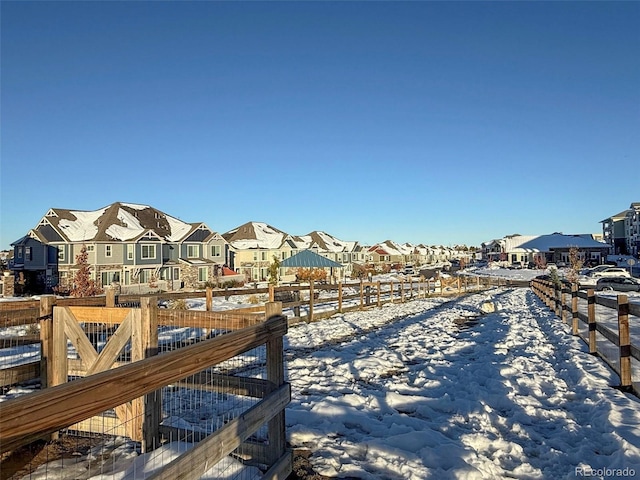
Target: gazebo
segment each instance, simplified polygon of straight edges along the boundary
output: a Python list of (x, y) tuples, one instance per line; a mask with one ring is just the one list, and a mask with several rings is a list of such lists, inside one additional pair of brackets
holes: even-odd
[(280, 268), (330, 268), (330, 276), (333, 276), (333, 268), (342, 268), (343, 266), (339, 263), (331, 260), (310, 250), (304, 250), (284, 260), (280, 264)]

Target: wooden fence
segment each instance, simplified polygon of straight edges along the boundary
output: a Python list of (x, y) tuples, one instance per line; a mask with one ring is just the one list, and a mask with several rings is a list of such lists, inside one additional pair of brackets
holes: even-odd
[[(557, 284), (542, 280), (533, 280), (530, 285), (534, 293), (566, 323), (570, 323), (573, 335), (580, 336), (588, 346), (590, 353), (601, 357), (620, 377), (620, 389), (632, 391), (638, 396), (640, 382), (634, 380), (632, 365), (635, 365), (636, 375), (640, 375), (640, 348), (631, 342), (629, 315), (636, 317), (635, 328), (640, 328), (640, 304), (630, 303), (627, 295), (617, 295), (615, 299), (597, 295), (593, 289), (580, 290), (576, 284), (563, 283)], [(606, 314), (596, 315), (596, 305), (603, 306)], [(612, 315), (615, 316), (616, 322), (605, 320)], [(586, 332), (581, 331), (581, 322), (587, 327)], [(617, 323), (617, 329), (610, 328), (612, 323)]]
[[(38, 310), (40, 325), (41, 358), (40, 373), (42, 385), (47, 387), (33, 393), (0, 403), (0, 452), (4, 453), (64, 430), (94, 431), (96, 425), (109, 435), (124, 435), (140, 443), (143, 452), (151, 451), (167, 440), (194, 439), (194, 434), (175, 427), (161, 425), (162, 389), (170, 385), (254, 398), (249, 407), (233, 418), (233, 414), (226, 414), (224, 425), (201, 437), (195, 446), (149, 478), (160, 479), (197, 479), (220, 460), (239, 448), (247, 461), (264, 466), (265, 478), (286, 478), (291, 470), (291, 454), (286, 450), (284, 409), (290, 400), (290, 387), (284, 376), (283, 338), (289, 324), (281, 313), (282, 305), (277, 302), (264, 304), (261, 312), (219, 312), (163, 310), (157, 308), (157, 297), (142, 297), (141, 308), (54, 306), (54, 297), (43, 297)], [(264, 378), (244, 377), (237, 372), (215, 371), (211, 368), (258, 348), (264, 348)], [(218, 333), (214, 336), (203, 338), (190, 345), (159, 353), (158, 332), (175, 327)], [(111, 326), (107, 343), (98, 352), (93, 341), (86, 335), (86, 325)], [(76, 366), (68, 357), (69, 342), (80, 356)], [(266, 440), (246, 442), (260, 429), (266, 430)], [(127, 344), (131, 347), (128, 362), (117, 362)], [(116, 416), (110, 420), (101, 414), (114, 409)], [(68, 381), (71, 370), (76, 375), (82, 373), (85, 377)], [(113, 301), (107, 296), (105, 302)]]
[[(494, 277), (478, 277), (456, 276), (446, 278), (380, 282), (358, 282), (331, 284), (321, 283), (297, 284), (261, 288), (215, 289), (208, 288), (202, 291), (162, 293), (154, 296), (160, 303), (183, 299), (205, 299), (205, 309), (209, 312), (213, 310), (213, 299), (219, 297), (230, 298), (234, 296), (263, 296), (262, 301), (254, 307), (247, 307), (225, 312), (225, 318), (230, 319), (235, 315), (240, 315), (237, 320), (246, 326), (246, 314), (264, 312), (264, 301), (281, 301), (284, 308), (289, 309), (289, 326), (303, 321), (310, 322), (326, 318), (338, 313), (375, 307), (379, 307), (384, 303), (403, 302), (432, 295), (458, 295), (471, 291), (476, 291), (494, 286), (513, 286), (516, 282)], [(108, 288), (104, 296), (79, 298), (58, 298), (44, 295), (40, 300), (0, 302), (0, 329), (19, 326), (31, 326), (29, 335), (10, 335), (0, 336), (0, 349), (31, 345), (37, 348), (41, 345), (45, 348), (50, 326), (46, 320), (51, 318), (54, 306), (63, 307), (140, 307), (141, 299), (149, 297), (132, 295), (116, 295), (114, 290)], [(42, 385), (47, 385), (46, 351), (38, 360), (25, 362), (12, 366), (4, 365), (0, 357), (0, 388), (31, 380), (42, 378)], [(158, 313), (160, 320), (170, 313), (164, 309), (160, 309)], [(189, 310), (193, 322), (202, 312)]]

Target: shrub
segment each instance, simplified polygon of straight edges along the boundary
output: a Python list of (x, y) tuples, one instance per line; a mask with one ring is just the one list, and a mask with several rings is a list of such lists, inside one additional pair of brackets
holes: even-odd
[(185, 299), (176, 299), (178, 300), (173, 300), (169, 303), (169, 307), (168, 308), (175, 310), (186, 310), (188, 309), (188, 305)]

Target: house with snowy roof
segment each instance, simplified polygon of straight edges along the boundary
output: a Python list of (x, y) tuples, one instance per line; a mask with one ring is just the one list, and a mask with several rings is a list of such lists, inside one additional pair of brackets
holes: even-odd
[(575, 248), (581, 258), (585, 261), (599, 264), (604, 262), (611, 247), (607, 244), (596, 240), (589, 234), (566, 235), (558, 232), (552, 234), (542, 235), (510, 235), (500, 239), (490, 241), (482, 244), (484, 258), (490, 261), (501, 261), (509, 263), (520, 262), (525, 265), (531, 262), (543, 264), (552, 262), (559, 264), (564, 263), (568, 265), (570, 260), (570, 251)]
[(281, 261), (301, 251), (291, 235), (263, 222), (248, 222), (221, 235), (230, 247), (231, 264), (235, 271), (245, 275), (248, 281), (266, 281), (269, 276), (269, 268), (275, 258)]
[(102, 287), (114, 284), (123, 286), (138, 285), (154, 285), (169, 290), (185, 287), (194, 288), (216, 280), (228, 258), (228, 245), (221, 235), (213, 231), (204, 223), (187, 223), (146, 205), (117, 202), (95, 211), (85, 211), (55, 208), (50, 209), (27, 235), (12, 244), (14, 251), (14, 261), (10, 267), (15, 273), (17, 280), (25, 282), (28, 290), (35, 293), (50, 291), (51, 287), (60, 286), (62, 290), (70, 287), (76, 270), (76, 258), (84, 247), (87, 252), (92, 278)]
[(346, 265), (358, 261), (358, 241), (343, 241), (323, 231), (314, 231), (306, 235), (294, 237), (294, 240), (300, 249), (309, 249), (333, 261)]
[(231, 252), (232, 264), (237, 272), (244, 274), (251, 281), (266, 281), (269, 276), (269, 268), (275, 259), (283, 261), (305, 250), (310, 250), (328, 259), (343, 264), (345, 274), (349, 274), (351, 264), (357, 260), (359, 256), (365, 257), (359, 250), (357, 241), (343, 241), (325, 232), (319, 231), (314, 231), (306, 235), (294, 236), (263, 222), (248, 222), (223, 234), (223, 236), (230, 246)]

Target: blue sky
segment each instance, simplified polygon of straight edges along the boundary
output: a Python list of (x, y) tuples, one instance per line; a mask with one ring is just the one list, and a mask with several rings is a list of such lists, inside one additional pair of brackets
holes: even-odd
[(0, 249), (27, 233), (51, 207), (92, 211), (117, 201), (150, 205), (187, 222), (204, 222), (221, 234), (248, 221), (264, 222), (297, 236), (319, 229), (345, 240), (474, 245), (510, 234), (589, 233), (602, 231), (599, 221), (640, 201), (640, 2), (1, 2), (1, 162)]

